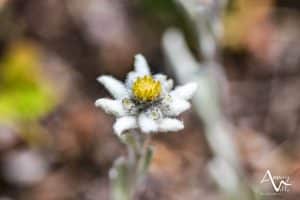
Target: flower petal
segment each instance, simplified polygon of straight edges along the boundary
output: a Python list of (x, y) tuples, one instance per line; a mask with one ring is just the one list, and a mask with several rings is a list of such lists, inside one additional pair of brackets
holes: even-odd
[(164, 114), (168, 116), (177, 116), (183, 112), (187, 110), (191, 107), (191, 104), (187, 101), (179, 98), (173, 97), (168, 104), (164, 105), (167, 106), (167, 109), (162, 109), (164, 110)]
[(102, 99), (98, 99), (95, 103), (95, 106), (100, 107), (106, 112), (106, 113), (111, 114), (117, 117), (120, 117), (126, 115), (127, 112), (126, 111), (123, 106), (122, 102), (119, 100), (114, 100), (106, 98), (100, 98)]
[(184, 128), (184, 125), (182, 121), (176, 119), (170, 118), (166, 118), (162, 120), (161, 120), (159, 124), (159, 131), (164, 132), (168, 132), (172, 131), (173, 132), (181, 130)]
[(100, 83), (104, 85), (104, 86), (111, 94), (114, 98), (119, 99), (123, 98), (129, 95), (126, 88), (124, 84), (120, 81), (116, 79), (111, 76), (104, 75), (99, 77), (97, 79)]
[(125, 83), (127, 88), (131, 89), (133, 84), (135, 81), (139, 76), (139, 74), (137, 72), (133, 71), (132, 71), (128, 73), (126, 79)]
[(173, 87), (173, 80), (171, 79), (167, 79), (167, 76), (163, 74), (156, 74), (152, 77), (154, 77), (154, 79), (160, 81), (160, 82), (162, 85), (165, 93), (168, 93)]
[(125, 131), (132, 129), (137, 128), (137, 122), (135, 117), (131, 116), (123, 116), (125, 117), (118, 118), (114, 124), (113, 126), (114, 132), (118, 135), (120, 135)]
[(151, 74), (150, 69), (146, 60), (144, 56), (140, 54), (136, 54), (138, 55), (135, 55), (134, 68), (136, 72), (142, 76), (145, 75), (149, 75)]
[(142, 132), (145, 133), (157, 132), (158, 130), (158, 125), (156, 121), (146, 115), (146, 114), (143, 113), (139, 115), (138, 121), (139, 125)]
[(163, 74), (158, 73), (158, 74), (153, 75), (154, 79), (158, 80), (162, 82), (166, 81), (167, 80), (167, 76)]
[(176, 96), (183, 99), (187, 100), (191, 99), (197, 88), (197, 84), (194, 82), (190, 82), (192, 83), (188, 83), (184, 85), (176, 87), (170, 94), (173, 96)]

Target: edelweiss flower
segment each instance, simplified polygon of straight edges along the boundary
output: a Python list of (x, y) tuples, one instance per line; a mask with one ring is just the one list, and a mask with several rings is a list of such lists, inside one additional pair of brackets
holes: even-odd
[(119, 135), (126, 131), (139, 128), (143, 133), (162, 132), (177, 131), (184, 128), (183, 122), (175, 118), (175, 117), (190, 108), (190, 104), (187, 100), (191, 98), (197, 87), (195, 83), (189, 83), (185, 85), (177, 87), (173, 90), (173, 80), (168, 78), (162, 74), (156, 74), (152, 76), (146, 60), (141, 54), (135, 55), (134, 70), (128, 74), (124, 84), (118, 80), (110, 76), (104, 75), (99, 77), (98, 81), (103, 84), (115, 99), (103, 98), (98, 99), (95, 103), (96, 107), (101, 107), (105, 112), (113, 115), (117, 118), (113, 127), (115, 133)]

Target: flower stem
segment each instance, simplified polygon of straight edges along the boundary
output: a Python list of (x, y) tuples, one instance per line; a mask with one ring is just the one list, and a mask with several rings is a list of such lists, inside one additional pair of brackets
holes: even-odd
[(130, 132), (120, 136), (121, 141), (127, 146), (128, 152), (128, 156), (119, 158), (115, 161), (113, 166), (110, 171), (111, 191), (111, 200), (133, 200), (139, 184), (140, 184), (147, 173), (152, 159), (152, 149), (150, 146), (150, 136), (141, 134), (137, 132)]

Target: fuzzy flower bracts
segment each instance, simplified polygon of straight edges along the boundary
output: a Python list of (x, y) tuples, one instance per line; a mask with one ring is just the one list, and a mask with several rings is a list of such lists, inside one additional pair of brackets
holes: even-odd
[(102, 108), (106, 113), (114, 115), (116, 118), (113, 128), (115, 133), (119, 135), (132, 129), (140, 129), (141, 132), (146, 133), (179, 131), (184, 128), (184, 123), (176, 118), (176, 117), (183, 112), (189, 109), (191, 105), (188, 101), (192, 96), (196, 90), (197, 86), (196, 83), (188, 83), (182, 86), (179, 86), (173, 89), (173, 80), (162, 74), (158, 74), (152, 75), (146, 60), (141, 54), (135, 55), (134, 70), (128, 73), (125, 84), (111, 76), (104, 75), (99, 77), (98, 80), (110, 93), (114, 99), (106, 98), (100, 98), (95, 103), (96, 106)]

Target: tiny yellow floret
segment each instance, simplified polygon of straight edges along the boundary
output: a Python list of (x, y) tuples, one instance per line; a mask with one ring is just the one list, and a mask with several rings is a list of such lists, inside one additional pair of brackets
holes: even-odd
[(161, 86), (160, 82), (154, 79), (153, 78), (153, 77), (149, 75), (145, 75), (147, 76), (139, 77), (134, 83), (132, 89), (134, 95), (138, 100), (143, 101), (152, 101), (156, 100), (159, 96), (161, 92)]

